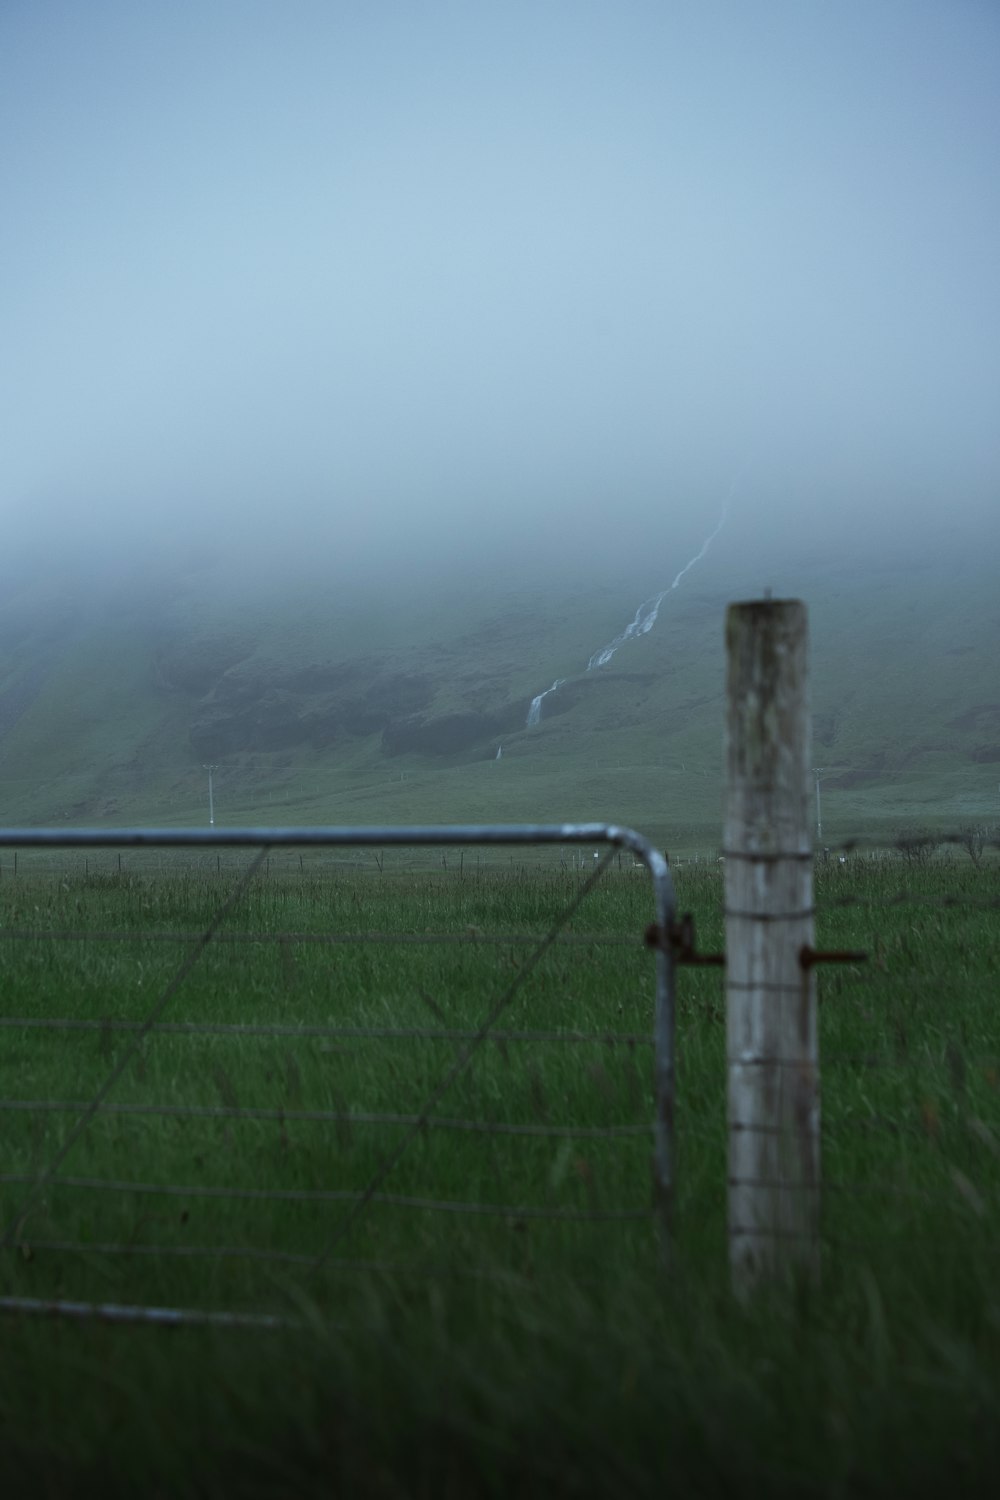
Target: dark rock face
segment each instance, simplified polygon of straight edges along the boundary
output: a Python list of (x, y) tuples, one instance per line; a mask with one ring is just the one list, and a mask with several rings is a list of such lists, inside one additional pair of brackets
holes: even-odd
[(382, 734), (382, 748), (389, 756), (412, 750), (421, 753), (446, 754), (464, 751), (495, 737), (499, 731), (497, 718), (489, 715), (470, 713), (456, 713), (428, 719), (417, 716), (392, 722), (385, 727)]
[(202, 700), (190, 732), (191, 745), (199, 756), (214, 757), (246, 751), (270, 751), (294, 748), (308, 741), (321, 749), (347, 736), (362, 736), (382, 731), (394, 716), (409, 714), (426, 706), (434, 696), (434, 680), (423, 674), (390, 673), (378, 676), (377, 663), (354, 662), (341, 664), (314, 665), (291, 673), (269, 670), (243, 671), (237, 668), (223, 674)]
[(279, 689), (271, 688), (247, 702), (224, 703), (210, 702), (192, 727), (190, 734), (192, 746), (199, 755), (214, 758), (246, 750), (270, 751), (292, 747), (302, 743), (307, 738), (309, 729), (299, 710), (299, 704), (295, 696)]
[(973, 705), (968, 710), (947, 722), (947, 727), (977, 733), (982, 733), (1000, 729), (1000, 703)]
[(545, 698), (541, 706), (540, 719), (543, 722), (553, 719), (569, 712), (581, 701), (580, 684), (575, 682), (566, 685), (550, 696)]
[(388, 723), (382, 733), (382, 750), (390, 756), (410, 751), (425, 754), (450, 755), (481, 748), (484, 753), (494, 753), (497, 738), (523, 726), (528, 706), (526, 701), (507, 704), (495, 713), (453, 713), (430, 718), (414, 715)]

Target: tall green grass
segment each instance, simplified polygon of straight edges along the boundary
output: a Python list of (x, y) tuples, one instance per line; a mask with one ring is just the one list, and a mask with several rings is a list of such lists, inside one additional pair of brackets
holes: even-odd
[[(866, 949), (869, 963), (822, 972), (824, 1263), (822, 1285), (777, 1287), (744, 1309), (728, 1295), (725, 1258), (724, 997), (719, 973), (685, 969), (679, 978), (676, 1244), (665, 1268), (650, 1208), (652, 971), (640, 934), (651, 913), (647, 880), (615, 865), (533, 972), (516, 992), (497, 1029), (562, 1034), (562, 1039), (492, 1041), (482, 1048), (435, 1115), (507, 1126), (641, 1129), (611, 1136), (487, 1135), (437, 1125), (418, 1136), (384, 1188), (442, 1202), (501, 1206), (489, 1216), (371, 1203), (322, 1267), (186, 1252), (222, 1246), (314, 1257), (330, 1244), (349, 1200), (206, 1199), (193, 1189), (210, 1186), (358, 1192), (408, 1127), (360, 1121), (361, 1113), (415, 1114), (461, 1043), (432, 1037), (323, 1036), (305, 1027), (474, 1031), (541, 937), (580, 888), (580, 871), (530, 866), (431, 871), (285, 868), (257, 876), (219, 934), (253, 940), (212, 943), (178, 991), (164, 1021), (297, 1027), (284, 1035), (165, 1033), (147, 1037), (112, 1102), (275, 1111), (269, 1119), (98, 1114), (60, 1175), (188, 1187), (186, 1196), (48, 1185), (3, 1261), (5, 1290), (20, 1295), (280, 1311), (301, 1323), (285, 1333), (147, 1330), (7, 1320), (0, 1369), (1, 1449), (10, 1480), (55, 1495), (99, 1485), (108, 1493), (372, 1494), (643, 1493), (877, 1494), (887, 1487), (985, 1493), (995, 1484), (1000, 1356), (1000, 1038), (995, 1020), (1000, 952), (998, 864), (952, 858), (926, 864), (863, 856), (817, 868), (818, 944)], [(4, 1099), (87, 1101), (132, 1039), (109, 1022), (144, 1018), (188, 950), (171, 936), (202, 931), (239, 876), (234, 868), (81, 871), (70, 865), (0, 884), (4, 1016), (97, 1021), (94, 1030), (0, 1029), (0, 1094)], [(3, 1111), (3, 1174), (30, 1177), (51, 1159), (74, 1113)], [(702, 949), (723, 946), (721, 876), (714, 866), (678, 869), (679, 903), (694, 913)], [(308, 936), (374, 933), (463, 942), (309, 942)], [(639, 1210), (642, 1219), (534, 1219), (528, 1208), (592, 1215)], [(3, 1222), (20, 1213), (29, 1183), (3, 1184)], [(126, 932), (124, 939), (12, 937), (13, 932)], [(355, 1117), (321, 1125), (294, 1115), (312, 1107)]]

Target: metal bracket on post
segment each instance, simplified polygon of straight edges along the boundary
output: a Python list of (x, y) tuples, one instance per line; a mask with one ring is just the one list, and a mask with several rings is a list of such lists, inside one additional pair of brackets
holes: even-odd
[(675, 963), (696, 966), (725, 966), (725, 953), (697, 953), (694, 920), (692, 913), (685, 913), (680, 919), (661, 926), (654, 923), (647, 927), (644, 934), (646, 946), (672, 954)]
[(867, 961), (869, 956), (867, 952), (856, 950), (831, 950), (819, 951), (806, 944), (799, 949), (799, 964), (807, 972), (812, 966), (822, 963), (858, 963)]

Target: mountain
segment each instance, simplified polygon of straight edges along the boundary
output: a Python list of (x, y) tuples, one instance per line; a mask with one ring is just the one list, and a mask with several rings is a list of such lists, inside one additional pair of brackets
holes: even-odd
[[(824, 836), (865, 834), (914, 825), (956, 826), (997, 818), (1000, 783), (1000, 608), (992, 558), (940, 534), (886, 546), (775, 548), (735, 522), (663, 600), (654, 628), (623, 643), (606, 665), (587, 671), (588, 660), (626, 628), (641, 603), (662, 590), (699, 548), (697, 537), (629, 560), (609, 550), (600, 565), (579, 556), (525, 566), (511, 557), (471, 560), (432, 576), (328, 574), (317, 561), (296, 573), (177, 553), (155, 559), (10, 562), (0, 584), (0, 821), (9, 824), (203, 824), (207, 813), (207, 765), (213, 764), (217, 823), (343, 823), (602, 819), (629, 822), (672, 848), (713, 848), (719, 837), (724, 676), (723, 625), (727, 602), (764, 593), (804, 598), (810, 609), (814, 759), (822, 771)], [(544, 700), (539, 726), (525, 728), (530, 702), (560, 677), (566, 682)]]

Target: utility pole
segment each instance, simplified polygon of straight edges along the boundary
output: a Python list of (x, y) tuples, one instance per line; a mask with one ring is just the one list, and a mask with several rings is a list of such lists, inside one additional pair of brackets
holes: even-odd
[(816, 829), (817, 843), (821, 840), (822, 835), (821, 816), (821, 804), (820, 777), (825, 774), (826, 768), (813, 768), (815, 780), (816, 822)]
[(218, 764), (209, 764), (202, 767), (208, 771), (209, 820), (209, 825), (214, 826), (213, 774), (218, 768)]

